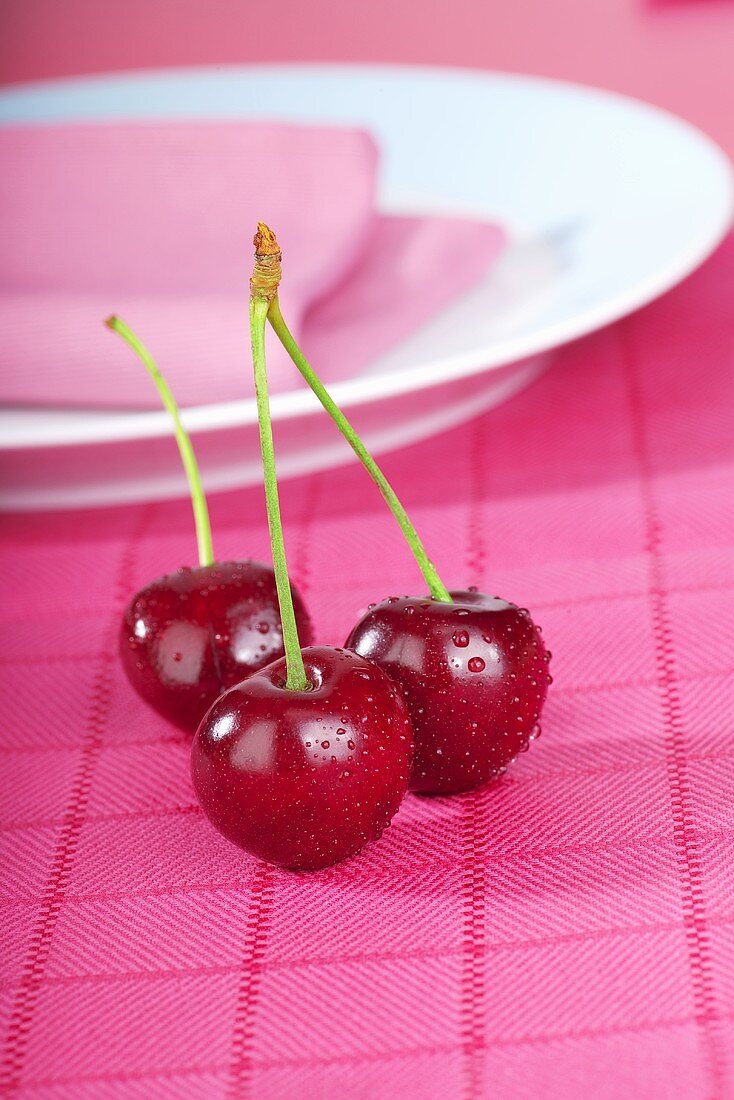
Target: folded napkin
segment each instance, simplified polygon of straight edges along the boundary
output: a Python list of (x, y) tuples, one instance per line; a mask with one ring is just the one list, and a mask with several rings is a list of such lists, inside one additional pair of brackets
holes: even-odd
[[(0, 401), (45, 406), (156, 407), (158, 398), (122, 343), (103, 328), (103, 319), (115, 311), (135, 329), (154, 354), (182, 405), (239, 399), (252, 393), (248, 352), (247, 301), (253, 231), (259, 218), (275, 227), (284, 250), (283, 312), (297, 336), (318, 353), (318, 367), (327, 379), (349, 376), (483, 276), (503, 244), (500, 228), (456, 219), (384, 218), (374, 209), (377, 152), (370, 136), (362, 131), (274, 124), (210, 123), (135, 124), (12, 128), (0, 132)], [(274, 392), (303, 384), (277, 342), (270, 340), (269, 365)]]

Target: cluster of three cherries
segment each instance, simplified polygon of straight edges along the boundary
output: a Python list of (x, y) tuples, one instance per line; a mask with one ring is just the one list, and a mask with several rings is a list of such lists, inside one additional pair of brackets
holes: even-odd
[[(200, 565), (158, 579), (135, 596), (126, 610), (120, 636), (122, 661), (133, 687), (156, 709), (183, 728), (195, 731), (191, 760), (193, 784), (205, 814), (224, 836), (261, 859), (297, 871), (327, 867), (356, 853), (386, 828), (408, 789), (429, 795), (468, 791), (499, 775), (539, 733), (539, 719), (549, 683), (549, 653), (527, 610), (474, 589), (447, 592), (394, 491), (304, 357), (283, 320), (278, 301), (281, 253), (273, 233), (261, 223), (255, 237), (256, 261), (251, 284), (250, 323), (267, 507), (274, 568), (252, 561), (216, 563), (213, 558), (209, 520), (193, 451), (169, 389), (146, 349), (117, 317), (107, 321), (140, 355), (170, 412), (190, 485), (198, 536)], [(371, 606), (351, 631), (342, 649), (311, 645), (310, 616), (288, 579), (279, 508), (264, 350), (265, 321), (271, 325), (305, 379), (375, 481), (403, 531), (430, 590), (429, 597), (390, 597)]]

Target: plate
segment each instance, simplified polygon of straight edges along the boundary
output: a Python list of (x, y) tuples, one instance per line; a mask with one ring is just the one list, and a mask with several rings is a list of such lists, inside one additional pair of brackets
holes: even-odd
[[(276, 119), (364, 126), (374, 133), (382, 153), (379, 207), (387, 213), (462, 214), (501, 222), (509, 231), (509, 246), (486, 280), (392, 350), (331, 389), (376, 453), (401, 446), (457, 424), (517, 392), (547, 366), (554, 348), (619, 318), (665, 292), (697, 267), (716, 246), (732, 222), (732, 168), (722, 151), (700, 131), (664, 111), (618, 95), (564, 83), (514, 75), (399, 66), (323, 65), (262, 65), (165, 71), (85, 78), (13, 88), (0, 92), (0, 125), (149, 118)], [(187, 491), (164, 412), (107, 412), (9, 409), (0, 422), (3, 473), (0, 505), (7, 509), (62, 508), (177, 496)], [(184, 419), (195, 440), (207, 489), (251, 484), (261, 478), (254, 400), (185, 409)], [(279, 471), (285, 477), (349, 461), (351, 454), (308, 390), (274, 395)]]

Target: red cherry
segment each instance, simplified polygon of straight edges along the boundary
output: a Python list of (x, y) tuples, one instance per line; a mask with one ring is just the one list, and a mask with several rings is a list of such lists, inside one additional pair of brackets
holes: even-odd
[(375, 665), (348, 651), (312, 646), (301, 651), (310, 688), (306, 691), (286, 690), (286, 660), (275, 661), (225, 693), (213, 705), (197, 731), (192, 746), (192, 778), (200, 803), (213, 825), (229, 840), (264, 860), (297, 871), (323, 868), (355, 854), (368, 842), (379, 837), (395, 813), (408, 786), (413, 752), (413, 733), (406, 706), (398, 687)]
[(498, 598), (471, 590), (452, 592), (452, 603), (417, 597), (390, 598), (375, 606), (354, 626), (346, 645), (377, 664), (403, 689), (413, 723), (416, 745), (410, 789), (428, 793), (450, 793), (471, 789), (501, 774), (539, 732), (539, 717), (550, 680), (547, 666), (551, 656), (528, 612)]
[[(194, 731), (211, 704), (226, 689), (283, 654), (283, 640), (274, 575), (271, 567), (252, 561), (218, 563), (194, 568), (186, 567), (152, 582), (133, 597), (124, 615), (120, 633), (120, 649), (123, 665), (133, 687), (154, 709), (184, 729)], [(309, 615), (295, 590), (293, 594), (299, 630), (305, 640), (310, 642), (311, 630)]]

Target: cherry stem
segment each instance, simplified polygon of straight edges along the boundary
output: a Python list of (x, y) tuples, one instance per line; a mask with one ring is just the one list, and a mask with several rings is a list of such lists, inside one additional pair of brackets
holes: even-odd
[(253, 288), (250, 304), (250, 330), (266, 503), (272, 557), (281, 618), (287, 672), (285, 688), (289, 690), (300, 691), (308, 690), (310, 686), (305, 670), (298, 633), (286, 559), (277, 482), (265, 354), (265, 330), (269, 302), (267, 298), (258, 296)]
[(147, 349), (129, 327), (119, 318), (113, 315), (106, 320), (107, 327), (120, 335), (136, 354), (145, 367), (153, 381), (164, 405), (172, 419), (176, 439), (188, 482), (196, 529), (199, 564), (204, 567), (212, 565), (214, 561), (210, 519), (205, 495), (202, 487), (199, 469), (190, 437), (182, 423), (178, 406), (164, 377)]
[(268, 320), (297, 368), (377, 486), (401, 529), (433, 598), (442, 602), (452, 602), (452, 598), (440, 578), (433, 563), (429, 558), (422, 541), (395, 492), (347, 418), (335, 402), (301, 351), (287, 326), (280, 309), (276, 292), (269, 303)]

